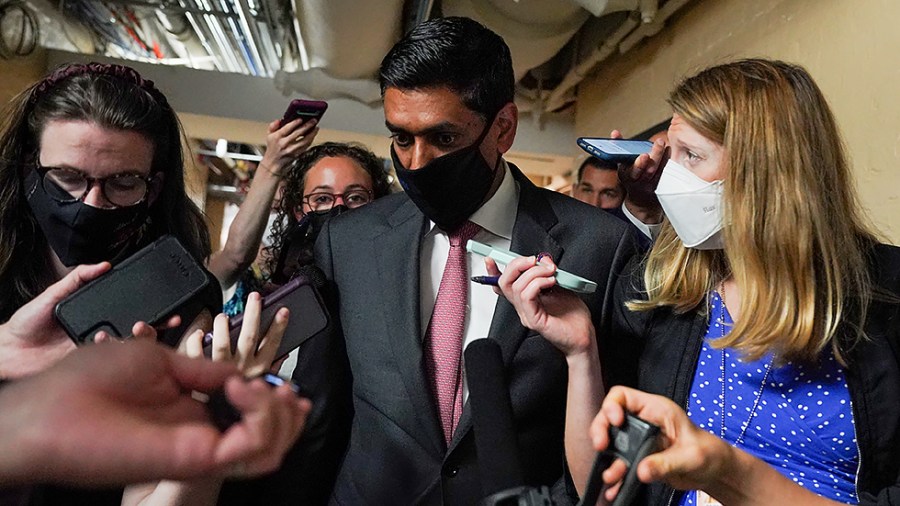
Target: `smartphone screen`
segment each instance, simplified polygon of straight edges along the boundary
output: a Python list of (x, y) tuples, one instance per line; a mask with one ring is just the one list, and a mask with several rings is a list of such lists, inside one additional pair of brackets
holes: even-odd
[(606, 159), (613, 158), (617, 159), (628, 158), (634, 159), (641, 154), (649, 153), (653, 146), (650, 141), (600, 138), (579, 138), (577, 144), (590, 154)]

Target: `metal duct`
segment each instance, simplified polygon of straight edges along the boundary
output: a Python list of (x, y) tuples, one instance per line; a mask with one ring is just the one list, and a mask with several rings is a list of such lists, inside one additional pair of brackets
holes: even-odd
[(554, 56), (591, 16), (589, 12), (569, 0), (520, 0), (516, 2), (505, 0), (443, 0), (442, 5), (443, 14), (447, 16), (465, 16), (477, 20), (503, 37), (510, 47), (516, 79), (521, 79), (529, 70), (542, 64)]
[(404, 0), (369, 0), (362, 2), (355, 0), (297, 0), (297, 15), (302, 41), (305, 46), (310, 67), (324, 69), (330, 76), (348, 79), (374, 78), (384, 56), (400, 36)]

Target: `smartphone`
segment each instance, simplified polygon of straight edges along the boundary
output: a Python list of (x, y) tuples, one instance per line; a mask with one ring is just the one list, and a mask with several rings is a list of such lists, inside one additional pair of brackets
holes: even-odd
[(84, 286), (57, 304), (53, 313), (72, 340), (79, 345), (91, 340), (97, 332), (102, 331), (119, 338), (131, 335), (131, 329), (136, 322), (143, 321), (151, 325), (159, 324), (178, 313), (180, 309), (202, 297), (211, 281), (208, 273), (173, 236), (166, 235), (115, 266), (105, 274)]
[[(587, 279), (565, 271), (561, 269), (557, 269), (555, 277), (558, 285), (569, 290), (580, 293), (592, 293), (596, 291), (597, 287), (596, 283)], [(494, 259), (497, 263), (505, 265), (522, 255), (515, 254), (509, 251), (493, 247), (470, 239), (466, 245), (467, 251)]]
[(603, 138), (581, 137), (577, 141), (578, 146), (591, 155), (602, 160), (614, 163), (632, 163), (640, 154), (649, 153), (653, 146), (653, 142), (641, 140), (632, 140)]
[(328, 107), (327, 102), (323, 101), (296, 99), (291, 101), (281, 121), (281, 126), (296, 119), (301, 118), (305, 121), (313, 119), (319, 120), (324, 114)]
[[(260, 335), (264, 335), (274, 320), (275, 315), (280, 308), (287, 307), (290, 311), (288, 324), (279, 347), (275, 355), (275, 360), (282, 358), (312, 337), (327, 329), (330, 322), (329, 314), (318, 291), (306, 276), (297, 276), (281, 287), (263, 298), (259, 327)], [(235, 351), (245, 315), (241, 314), (230, 319), (230, 335), (232, 350)], [(204, 339), (204, 351), (207, 357), (211, 356), (212, 334), (207, 334)]]
[(623, 460), (627, 467), (627, 472), (621, 483), (619, 490), (611, 506), (629, 506), (634, 500), (642, 484), (636, 476), (638, 463), (645, 457), (650, 454), (658, 451), (658, 437), (660, 433), (659, 427), (627, 412), (625, 420), (621, 427), (611, 426), (609, 430), (610, 443), (606, 450), (598, 453), (593, 465), (581, 500), (577, 506), (595, 505), (603, 490), (603, 483), (602, 474), (617, 458)]

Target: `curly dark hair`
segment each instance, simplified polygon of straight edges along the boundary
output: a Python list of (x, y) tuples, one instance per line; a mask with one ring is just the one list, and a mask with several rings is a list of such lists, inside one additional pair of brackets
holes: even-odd
[(310, 169), (321, 159), (329, 157), (345, 157), (354, 161), (368, 173), (373, 183), (373, 197), (377, 199), (392, 192), (388, 173), (383, 162), (376, 155), (360, 144), (331, 142), (327, 142), (315, 146), (301, 154), (285, 176), (280, 200), (276, 208), (277, 214), (273, 224), (271, 234), (273, 241), (271, 245), (265, 248), (266, 272), (271, 276), (275, 271), (278, 259), (287, 239), (286, 235), (298, 222), (293, 211), (302, 205), (306, 178)]

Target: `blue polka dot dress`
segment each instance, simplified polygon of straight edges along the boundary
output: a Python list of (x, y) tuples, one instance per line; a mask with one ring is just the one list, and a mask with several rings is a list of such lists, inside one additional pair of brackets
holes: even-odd
[[(762, 460), (799, 485), (821, 496), (843, 503), (857, 504), (855, 484), (859, 458), (848, 387), (841, 367), (829, 350), (817, 364), (788, 364), (781, 367), (773, 366), (771, 355), (754, 362), (742, 362), (734, 349), (716, 350), (708, 344), (727, 333), (733, 323), (718, 294), (712, 293), (710, 324), (702, 346), (687, 405), (687, 414), (696, 425)], [(692, 491), (683, 496), (680, 505), (695, 505), (696, 494)]]

